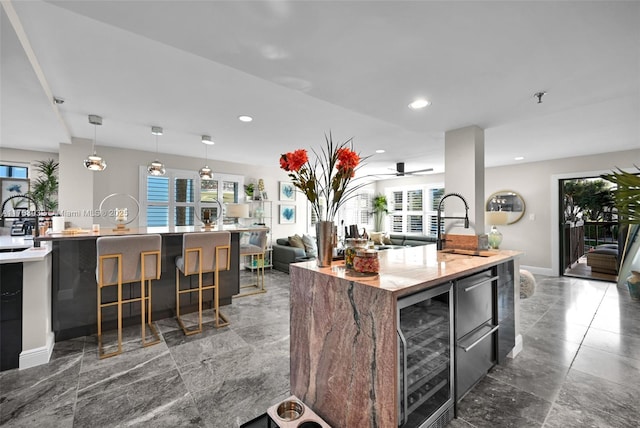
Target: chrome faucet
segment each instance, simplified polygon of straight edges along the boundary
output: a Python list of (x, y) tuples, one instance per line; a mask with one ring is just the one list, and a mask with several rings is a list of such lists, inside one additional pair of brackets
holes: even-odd
[[(450, 193), (443, 196), (440, 201), (438, 205), (437, 214), (437, 241), (436, 239), (437, 250), (442, 250), (444, 241), (441, 236), (441, 221), (444, 219), (464, 219), (464, 228), (469, 228), (469, 222), (468, 213), (469, 207), (464, 197), (458, 193)], [(465, 208), (465, 217), (442, 217), (442, 208), (444, 200), (451, 196), (455, 196), (459, 198), (463, 201)]]

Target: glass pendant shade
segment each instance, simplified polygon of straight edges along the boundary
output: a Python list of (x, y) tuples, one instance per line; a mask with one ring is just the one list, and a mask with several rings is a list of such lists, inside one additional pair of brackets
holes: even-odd
[(148, 165), (147, 170), (149, 174), (149, 175), (156, 176), (160, 176), (164, 175), (166, 171), (164, 165), (164, 164), (157, 160), (155, 160)]
[(92, 147), (93, 145), (93, 154), (88, 156), (83, 162), (83, 165), (88, 169), (92, 171), (102, 171), (106, 169), (107, 165), (103, 158), (96, 154), (95, 147), (97, 128), (98, 125), (102, 125), (102, 117), (95, 115), (89, 115), (88, 117), (89, 123), (94, 124), (94, 137)]
[(199, 175), (202, 180), (210, 180), (213, 178), (212, 175), (212, 170), (206, 165), (199, 170)]
[(153, 126), (151, 128), (151, 133), (155, 136), (156, 148), (156, 159), (147, 166), (147, 170), (149, 175), (154, 176), (161, 176), (165, 175), (166, 171), (164, 164), (157, 159), (158, 151), (158, 136), (163, 134), (163, 127)]

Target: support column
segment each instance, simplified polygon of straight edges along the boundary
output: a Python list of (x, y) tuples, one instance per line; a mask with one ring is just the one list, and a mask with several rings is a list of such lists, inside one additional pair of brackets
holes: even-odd
[[(447, 233), (466, 234), (483, 234), (485, 230), (484, 223), (484, 190), (485, 186), (484, 173), (484, 130), (476, 125), (466, 127), (445, 132), (445, 193), (459, 193), (467, 200), (469, 207), (470, 228), (455, 227), (454, 229), (446, 229), (451, 222), (445, 223), (445, 229)], [(455, 198), (448, 198), (445, 204), (445, 216), (464, 216), (464, 207), (461, 201), (456, 202)]]
[(59, 185), (58, 208), (69, 227), (91, 228), (93, 221), (90, 211), (96, 208), (93, 204), (93, 194), (94, 172), (87, 169), (83, 166), (83, 161), (92, 151), (92, 145), (91, 140), (72, 138), (72, 144), (59, 144)]

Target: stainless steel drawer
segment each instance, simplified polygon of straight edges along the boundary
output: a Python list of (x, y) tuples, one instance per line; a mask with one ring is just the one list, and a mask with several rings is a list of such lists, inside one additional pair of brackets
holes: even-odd
[(491, 324), (487, 323), (476, 330), (459, 341), (456, 347), (456, 372), (455, 376), (456, 382), (456, 401), (459, 401), (473, 385), (483, 378), (488, 371), (496, 363), (495, 348), (495, 343), (498, 327)]
[(488, 321), (492, 320), (493, 314), (493, 284), (497, 277), (493, 275), (491, 270), (488, 270), (457, 281), (456, 286), (456, 340), (461, 338)]

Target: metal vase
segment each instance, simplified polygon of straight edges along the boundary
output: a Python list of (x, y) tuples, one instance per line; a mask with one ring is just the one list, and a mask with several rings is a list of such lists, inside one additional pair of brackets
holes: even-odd
[(336, 228), (333, 221), (320, 221), (316, 223), (316, 234), (318, 254), (317, 257), (317, 265), (320, 267), (327, 267), (331, 266), (333, 253), (333, 249), (335, 246), (335, 242)]

